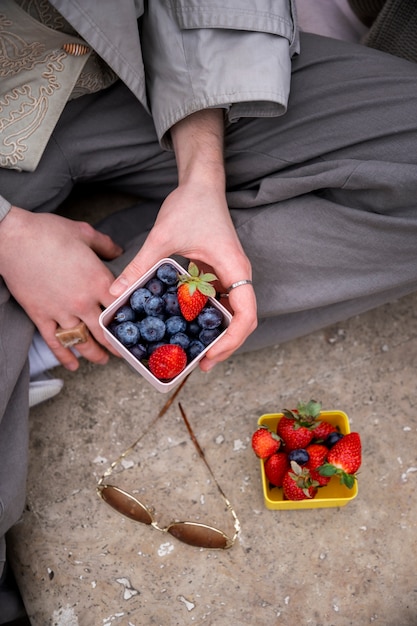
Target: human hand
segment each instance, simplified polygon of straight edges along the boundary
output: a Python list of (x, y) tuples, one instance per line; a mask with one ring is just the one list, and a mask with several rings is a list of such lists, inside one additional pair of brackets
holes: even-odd
[[(204, 185), (201, 179), (197, 185), (190, 181), (181, 185), (168, 196), (162, 205), (155, 223), (143, 246), (112, 287), (111, 291), (113, 295), (119, 295), (162, 258), (177, 254), (194, 260), (201, 269), (214, 272), (218, 278), (220, 292), (238, 280), (251, 277), (251, 265), (243, 250), (233, 225), (222, 187), (214, 187), (210, 182)], [(228, 304), (233, 313), (233, 319), (226, 333), (206, 354), (200, 363), (201, 370), (207, 371), (218, 362), (227, 359), (245, 340), (257, 326), (256, 300), (252, 285), (244, 285), (231, 291), (228, 300)]]
[(65, 329), (74, 327), (82, 320), (91, 332), (88, 342), (77, 345), (77, 350), (82, 356), (95, 363), (105, 364), (108, 359), (108, 353), (100, 344), (112, 350), (105, 340), (98, 321), (102, 306), (106, 307), (114, 300), (108, 290), (114, 278), (99, 257), (110, 259), (117, 257), (122, 251), (109, 237), (97, 231), (87, 223), (73, 221), (57, 215), (42, 213), (35, 214), (14, 206), (0, 225), (0, 271), (12, 295), (20, 304), (37, 327), (46, 342), (57, 358), (67, 369), (74, 370), (78, 368), (78, 360), (71, 350), (62, 346), (55, 336), (57, 325)]

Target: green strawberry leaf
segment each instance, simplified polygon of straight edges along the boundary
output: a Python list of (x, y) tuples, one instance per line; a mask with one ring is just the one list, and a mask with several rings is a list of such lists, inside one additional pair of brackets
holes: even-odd
[(203, 295), (208, 296), (214, 297), (216, 295), (216, 291), (214, 287), (211, 285), (207, 283), (202, 283), (197, 285), (198, 289)]
[(201, 274), (200, 275), (200, 279), (205, 282), (211, 282), (217, 280), (217, 276), (215, 274), (211, 273), (203, 273)]
[(330, 477), (336, 474), (338, 470), (337, 469), (336, 467), (331, 464), (327, 463), (325, 463), (325, 464), (318, 468), (319, 474), (326, 477)]
[(311, 399), (308, 403), (304, 403), (300, 402), (297, 407), (299, 414), (303, 417), (311, 417), (316, 418), (319, 416), (321, 409), (321, 404)]
[(298, 476), (302, 475), (302, 468), (296, 461), (292, 460), (291, 460), (290, 464), (293, 472), (296, 476)]
[(193, 262), (191, 261), (188, 266), (188, 271), (190, 275), (194, 277), (198, 277), (199, 273), (199, 269), (197, 265)]
[(352, 489), (354, 485), (355, 480), (355, 476), (354, 475), (343, 472), (340, 476), (340, 483), (350, 489)]

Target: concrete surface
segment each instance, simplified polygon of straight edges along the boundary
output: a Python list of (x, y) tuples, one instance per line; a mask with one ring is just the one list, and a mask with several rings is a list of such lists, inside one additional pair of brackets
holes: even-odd
[[(11, 557), (32, 626), (186, 626), (191, 624), (217, 626), (361, 626), (374, 623), (380, 626), (415, 626), (417, 622), (417, 587), (415, 574), (417, 507), (415, 496), (417, 479), (417, 294), (298, 340), (251, 354), (235, 356), (209, 373), (194, 372), (179, 396), (218, 480), (239, 516), (242, 531), (236, 545), (228, 551), (201, 550), (184, 545), (170, 536), (120, 516), (98, 498), (94, 488), (103, 469), (139, 436), (167, 399), (115, 356), (105, 368), (83, 362), (74, 375), (58, 367), (51, 373), (66, 380), (60, 396), (31, 410), (30, 472), (27, 505), (23, 519), (10, 535)], [(349, 415), (352, 429), (360, 432), (363, 442), (363, 465), (360, 472), (358, 497), (343, 508), (296, 511), (271, 511), (264, 507), (259, 464), (249, 442), (259, 416), (312, 398), (321, 401), (324, 409), (342, 409)], [(197, 456), (175, 403), (163, 419), (156, 423), (112, 481), (130, 490), (155, 507), (157, 520), (164, 525), (174, 518), (206, 522), (232, 533), (233, 524), (205, 468)]]
[[(167, 399), (115, 357), (104, 369), (84, 362), (74, 375), (57, 368), (52, 374), (66, 381), (60, 396), (31, 410), (30, 471), (27, 506), (22, 522), (10, 533), (11, 558), (32, 625), (37, 626), (271, 626), (365, 626), (417, 626), (417, 586), (415, 573), (417, 509), (415, 497), (417, 478), (417, 294), (301, 339), (251, 354), (235, 356), (209, 374), (193, 373), (180, 398), (217, 478), (240, 518), (241, 532), (236, 545), (226, 552), (191, 548), (162, 533), (119, 516), (96, 496), (96, 481), (107, 465), (137, 438)], [(343, 508), (296, 511), (270, 511), (264, 507), (259, 464), (249, 444), (259, 416), (313, 398), (322, 402), (324, 409), (341, 409), (349, 414), (352, 429), (361, 432), (364, 461), (359, 475), (359, 496)], [(195, 452), (175, 405), (146, 435), (113, 482), (131, 490), (154, 507), (161, 525), (177, 518), (211, 523), (231, 533), (233, 525), (209, 476)], [(347, 38), (359, 36), (346, 9), (346, 0), (320, 0), (312, 13), (310, 0), (297, 0), (303, 29)], [(344, 24), (334, 11), (349, 18)], [(81, 217), (86, 206), (77, 204)]]

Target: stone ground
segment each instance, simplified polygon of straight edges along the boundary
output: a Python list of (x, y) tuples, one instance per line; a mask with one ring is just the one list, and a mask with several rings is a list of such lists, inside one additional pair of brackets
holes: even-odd
[[(415, 626), (417, 622), (417, 587), (415, 573), (417, 503), (415, 498), (417, 475), (417, 295), (413, 295), (309, 336), (254, 353), (234, 356), (208, 374), (194, 371), (179, 397), (214, 473), (239, 516), (242, 531), (234, 547), (226, 551), (201, 550), (184, 545), (167, 535), (118, 515), (97, 497), (95, 489), (98, 477), (111, 462), (140, 435), (167, 399), (115, 356), (105, 368), (83, 362), (74, 375), (56, 367), (51, 374), (66, 381), (61, 395), (31, 410), (30, 472), (27, 507), (22, 521), (11, 533), (12, 560), (32, 626), (184, 626), (194, 624), (216, 626), (349, 626)], [(339, 409), (348, 413), (352, 430), (360, 431), (363, 442), (363, 465), (360, 472), (358, 496), (344, 507), (294, 511), (271, 511), (264, 506), (259, 462), (251, 450), (250, 439), (259, 417), (314, 397), (326, 410)], [(161, 525), (175, 518), (213, 523), (230, 533), (234, 526), (213, 483), (197, 455), (175, 404), (143, 439), (112, 482), (133, 491), (154, 508)]]

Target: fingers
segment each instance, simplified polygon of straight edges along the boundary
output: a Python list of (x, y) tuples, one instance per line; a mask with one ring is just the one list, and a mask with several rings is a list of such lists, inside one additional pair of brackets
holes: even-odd
[(160, 246), (156, 246), (151, 243), (152, 234), (147, 238), (142, 247), (131, 262), (126, 266), (121, 274), (117, 278), (110, 287), (110, 294), (117, 298), (155, 264), (163, 258), (167, 257), (171, 252), (169, 249), (165, 250)]
[(82, 238), (99, 257), (109, 260), (116, 258), (123, 253), (123, 249), (111, 239), (111, 237), (97, 230), (89, 224), (85, 222), (77, 222), (77, 226), (81, 232)]
[[(74, 372), (79, 366), (78, 358), (74, 353), (70, 346), (66, 347), (61, 342), (59, 338), (60, 333), (56, 334), (58, 329), (69, 330), (76, 328), (80, 323), (80, 319), (69, 316), (59, 324), (51, 320), (46, 324), (37, 326), (47, 344), (61, 364), (67, 369)], [(87, 329), (87, 334), (84, 341), (75, 345), (75, 348), (79, 355), (96, 364), (105, 365), (109, 359), (108, 351), (97, 341), (96, 336), (102, 341), (101, 330), (97, 321), (101, 310), (97, 307), (96, 316), (91, 316), (90, 327), (86, 320), (84, 323)], [(108, 349), (117, 354), (110, 345)]]
[(233, 312), (233, 318), (224, 336), (217, 342), (213, 346), (206, 354), (200, 363), (200, 368), (204, 371), (208, 371), (214, 367), (217, 363), (227, 359), (244, 343), (247, 338), (257, 327), (257, 318), (256, 297), (252, 286), (248, 284), (241, 286), (230, 292), (229, 299), (229, 305)]

